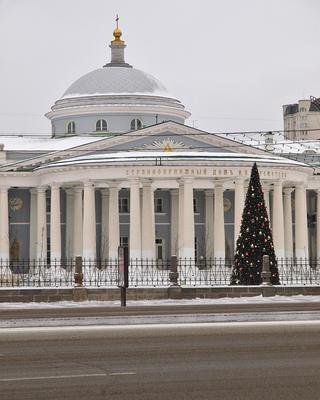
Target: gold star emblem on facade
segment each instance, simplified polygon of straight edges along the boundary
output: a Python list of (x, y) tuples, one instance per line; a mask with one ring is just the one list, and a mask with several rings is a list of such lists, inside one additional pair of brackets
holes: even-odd
[(164, 152), (172, 152), (172, 148), (168, 142), (164, 148)]

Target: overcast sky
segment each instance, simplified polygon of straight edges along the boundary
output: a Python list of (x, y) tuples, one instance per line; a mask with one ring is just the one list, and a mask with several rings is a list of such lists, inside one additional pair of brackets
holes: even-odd
[(116, 12), (120, 14), (120, 26), (127, 45), (126, 62), (157, 77), (174, 96), (180, 99), (192, 114), (187, 123), (211, 132), (250, 131), (283, 129), (282, 106), (310, 96), (320, 96), (320, 0), (161, 0), (156, 1), (144, 0), (0, 0), (0, 133), (50, 133), (50, 124), (44, 115), (72, 82), (88, 72), (102, 66), (110, 57), (109, 43), (112, 37)]

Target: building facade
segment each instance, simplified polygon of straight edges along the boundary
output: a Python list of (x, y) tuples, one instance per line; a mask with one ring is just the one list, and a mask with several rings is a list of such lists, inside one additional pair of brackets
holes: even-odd
[(285, 137), (290, 140), (320, 140), (320, 98), (316, 98), (311, 96), (310, 99), (298, 100), (300, 102), (283, 106), (284, 132)]
[(87, 259), (117, 258), (118, 245), (128, 245), (131, 258), (165, 259), (174, 254), (180, 257), (196, 258), (203, 257), (232, 257), (240, 227), (245, 195), (253, 163), (257, 162), (264, 190), (265, 200), (271, 223), (277, 257), (319, 257), (320, 243), (316, 212), (320, 197), (320, 182), (311, 166), (187, 126), (185, 121), (190, 115), (181, 102), (170, 95), (162, 84), (150, 75), (129, 65), (124, 58), (125, 43), (121, 38), (122, 32), (117, 27), (111, 46), (111, 62), (79, 79), (71, 85), (46, 115), (52, 122), (52, 138), (1, 137), (0, 167), (0, 258), (17, 261), (25, 259), (58, 260), (82, 256)]

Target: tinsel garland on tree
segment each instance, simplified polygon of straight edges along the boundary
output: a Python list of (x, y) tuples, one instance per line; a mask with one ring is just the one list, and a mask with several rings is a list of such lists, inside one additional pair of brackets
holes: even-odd
[(262, 261), (263, 255), (269, 255), (271, 278), (271, 284), (279, 284), (279, 277), (272, 236), (269, 224), (269, 221), (262, 190), (258, 169), (256, 163), (252, 167), (250, 180), (245, 202), (240, 231), (237, 241), (233, 267), (231, 277), (231, 285), (259, 285), (262, 281)]

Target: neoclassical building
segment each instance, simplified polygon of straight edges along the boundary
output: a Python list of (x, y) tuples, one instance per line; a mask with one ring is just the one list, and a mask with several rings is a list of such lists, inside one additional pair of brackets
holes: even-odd
[(240, 226), (246, 188), (253, 163), (257, 162), (262, 182), (273, 234), (277, 257), (317, 257), (320, 248), (316, 209), (320, 181), (312, 166), (185, 125), (185, 120), (191, 115), (179, 100), (171, 96), (160, 82), (150, 75), (129, 65), (124, 58), (125, 43), (117, 26), (111, 45), (111, 62), (81, 77), (70, 86), (46, 115), (52, 123), (52, 136), (47, 138), (25, 137), (0, 137), (0, 258), (17, 261), (24, 259), (56, 260), (80, 256), (91, 259), (116, 258), (119, 244), (129, 246), (130, 256), (136, 258), (164, 259), (174, 254), (183, 257), (232, 257)]

